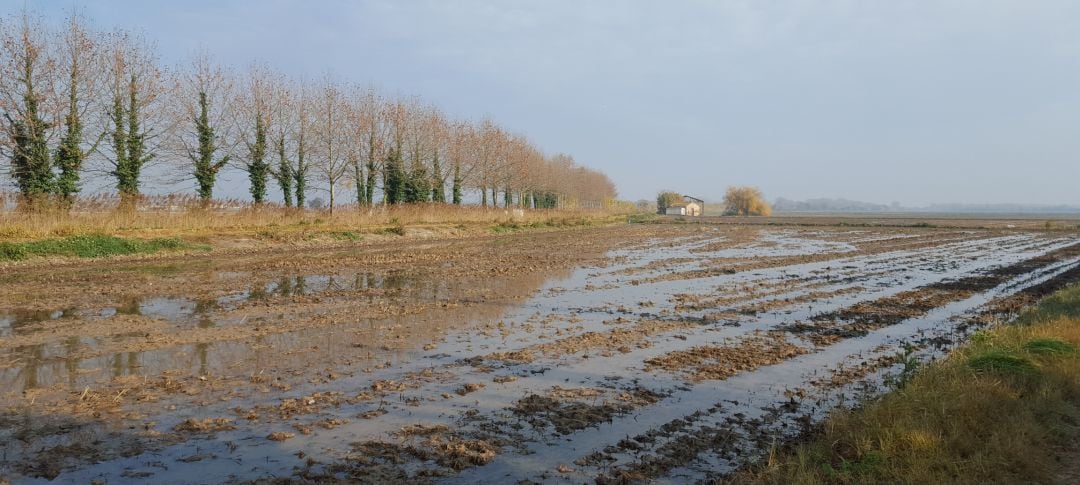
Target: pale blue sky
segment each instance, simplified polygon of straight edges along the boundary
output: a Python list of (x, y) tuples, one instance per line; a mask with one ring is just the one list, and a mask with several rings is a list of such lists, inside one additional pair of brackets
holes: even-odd
[(76, 4), (99, 26), (145, 30), (167, 63), (177, 62), (202, 45), (237, 68), (261, 59), (290, 74), (315, 76), (329, 71), (339, 78), (374, 84), (389, 92), (421, 95), (457, 117), (491, 116), (507, 127), (525, 133), (548, 152), (564, 151), (612, 176), (624, 199), (650, 198), (662, 188), (717, 199), (729, 183), (759, 185), (769, 198), (843, 197), (882, 203), (1003, 202), (1080, 204), (1080, 2), (1023, 0), (907, 1), (466, 1), (262, 1), (246, 0), (150, 1), (0, 0), (6, 14), (28, 5), (56, 19)]

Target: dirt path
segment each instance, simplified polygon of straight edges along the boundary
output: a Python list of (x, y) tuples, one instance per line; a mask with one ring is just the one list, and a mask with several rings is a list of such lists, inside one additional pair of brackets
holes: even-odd
[(211, 483), (281, 476), (302, 480), (419, 481), (615, 481), (646, 478), (678, 482), (708, 479), (759, 456), (770, 446), (860, 393), (875, 392), (911, 358), (926, 358), (1014, 310), (1027, 298), (1076, 277), (1080, 239), (1063, 233), (927, 228), (764, 227), (725, 225), (634, 225), (455, 239), (394, 242), (318, 250), (270, 250), (223, 258), (197, 255), (145, 261), (95, 262), (74, 267), (28, 266), (0, 278), (0, 439), (5, 443), (0, 476), (25, 482), (35, 479), (180, 481), (194, 473)]

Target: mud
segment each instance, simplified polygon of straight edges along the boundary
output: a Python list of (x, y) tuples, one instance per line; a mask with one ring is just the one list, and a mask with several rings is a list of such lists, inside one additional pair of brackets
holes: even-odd
[(803, 354), (810, 353), (810, 349), (793, 344), (787, 341), (783, 333), (774, 332), (770, 333), (756, 333), (744, 336), (735, 341), (719, 345), (703, 346), (673, 352), (645, 361), (645, 370), (650, 371), (658, 369), (678, 373), (692, 380), (723, 380), (742, 372), (754, 370), (762, 366), (775, 364)]
[(639, 407), (653, 404), (661, 399), (663, 395), (641, 388), (611, 393), (596, 389), (564, 389), (556, 386), (544, 396), (531, 394), (515, 403), (512, 412), (517, 416), (521, 417), (534, 427), (542, 428), (550, 426), (559, 434), (567, 435), (584, 428), (611, 421), (614, 416), (628, 413)]
[(951, 222), (955, 227), (905, 227), (905, 221), (874, 220), (829, 227), (826, 220), (805, 218), (775, 225), (733, 224), (727, 219), (699, 224), (649, 224), (479, 237), (299, 248), (278, 247), (239, 253), (60, 264), (25, 264), (0, 276), (0, 482), (189, 481), (193, 475), (208, 483), (288, 481), (390, 483), (709, 481), (766, 455), (772, 445), (795, 437), (832, 409), (887, 390), (910, 362), (933, 358), (986, 325), (996, 324), (1080, 276), (1080, 236), (991, 220)]

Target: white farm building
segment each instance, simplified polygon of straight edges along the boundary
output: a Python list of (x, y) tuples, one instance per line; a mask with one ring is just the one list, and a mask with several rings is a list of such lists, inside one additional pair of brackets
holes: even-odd
[(703, 211), (704, 201), (691, 196), (683, 195), (683, 201), (671, 204), (666, 207), (663, 213), (667, 215), (690, 216), (701, 216)]
[(700, 204), (696, 202), (691, 201), (689, 202), (684, 202), (670, 205), (666, 209), (665, 214), (668, 215), (693, 216), (700, 216), (702, 212), (702, 208)]

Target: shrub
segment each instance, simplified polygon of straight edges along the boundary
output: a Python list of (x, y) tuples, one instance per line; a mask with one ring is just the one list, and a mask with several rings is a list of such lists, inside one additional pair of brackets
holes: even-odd
[(667, 208), (683, 200), (683, 196), (677, 193), (668, 191), (663, 191), (658, 194), (657, 199), (657, 213), (662, 214), (666, 213)]
[(723, 202), (725, 208), (724, 215), (757, 216), (767, 216), (771, 215), (771, 206), (765, 201), (761, 192), (758, 188), (745, 186), (741, 187), (732, 186), (727, 189)]

